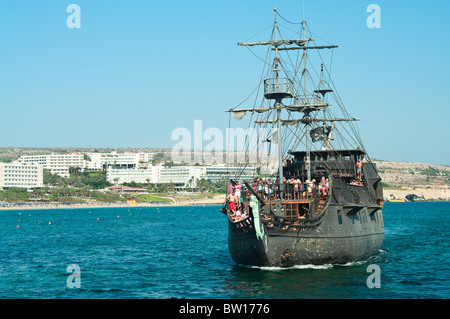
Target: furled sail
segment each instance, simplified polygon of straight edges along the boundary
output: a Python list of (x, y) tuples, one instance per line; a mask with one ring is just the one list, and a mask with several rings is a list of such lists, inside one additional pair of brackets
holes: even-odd
[(308, 104), (296, 105), (285, 106), (286, 109), (290, 111), (300, 112), (304, 112), (305, 110), (314, 111), (320, 110), (325, 108), (329, 106), (329, 104), (327, 103), (312, 103)]
[(239, 120), (240, 120), (246, 115), (246, 111), (235, 111), (237, 112), (232, 112), (232, 115), (234, 119)]
[(270, 110), (274, 108), (272, 107), (263, 107), (261, 108), (257, 108), (239, 109), (232, 109), (225, 111), (227, 112), (231, 112), (234, 119), (239, 120), (240, 120), (245, 116), (247, 112), (253, 112), (262, 113)]
[(295, 44), (299, 46), (303, 46), (307, 41), (311, 41), (315, 39), (310, 38), (308, 39), (304, 39), (284, 40), (267, 41), (251, 42), (247, 43), (243, 42), (237, 44), (240, 46), (246, 46), (265, 45), (271, 45), (275, 47), (277, 47), (284, 44), (285, 45), (290, 45)]

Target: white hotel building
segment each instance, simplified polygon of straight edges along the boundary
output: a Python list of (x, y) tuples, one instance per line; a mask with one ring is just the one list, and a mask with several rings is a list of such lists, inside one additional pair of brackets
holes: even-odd
[(24, 188), (29, 189), (43, 187), (43, 167), (39, 165), (16, 162), (10, 163), (0, 163), (0, 188), (3, 189), (14, 187)]
[(53, 154), (49, 155), (43, 155), (21, 156), (20, 161), (24, 163), (31, 164), (39, 165), (46, 169), (50, 170), (51, 174), (56, 174), (63, 177), (69, 177), (69, 167), (76, 167), (85, 168), (86, 164), (83, 155), (77, 154)]
[[(137, 183), (151, 183), (155, 184), (170, 183), (176, 184), (180, 188), (195, 187), (195, 179), (208, 179), (215, 183), (241, 172), (243, 172), (240, 179), (252, 179), (255, 175), (256, 169), (252, 167), (240, 168), (242, 167), (228, 167), (224, 165), (208, 166), (175, 166), (168, 168), (162, 166), (149, 166), (145, 168), (139, 168), (109, 167), (107, 170), (107, 180), (111, 183), (116, 184), (129, 183), (133, 181)], [(189, 185), (192, 178), (193, 185)]]
[(129, 153), (120, 153), (113, 152), (109, 153), (89, 153), (87, 154), (90, 160), (86, 162), (86, 168), (92, 170), (99, 170), (105, 167), (111, 166), (120, 167), (126, 167), (130, 168), (139, 166), (141, 162), (142, 163), (146, 163), (150, 162), (153, 158), (154, 154), (151, 152)]

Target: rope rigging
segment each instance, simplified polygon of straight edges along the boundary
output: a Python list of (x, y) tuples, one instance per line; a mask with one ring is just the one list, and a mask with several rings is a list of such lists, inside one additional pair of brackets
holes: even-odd
[[(290, 151), (294, 151), (301, 147), (309, 147), (312, 152), (322, 150), (325, 146), (331, 151), (337, 151), (347, 149), (360, 149), (365, 153), (367, 160), (372, 163), (364, 148), (357, 123), (353, 123), (354, 119), (345, 108), (342, 100), (331, 77), (331, 69), (333, 58), (334, 46), (332, 46), (329, 69), (324, 61), (318, 45), (306, 22), (294, 22), (287, 20), (277, 10), (275, 14), (288, 23), (295, 25), (302, 25), (309, 35), (309, 40), (315, 45), (310, 50), (317, 52), (322, 68), (319, 73), (309, 55), (305, 54), (301, 55), (299, 51), (308, 49), (301, 46), (293, 56), (288, 49), (283, 56), (273, 58), (272, 54), (273, 48), (269, 45), (266, 51), (266, 60), (262, 59), (251, 49), (247, 46), (251, 53), (262, 61), (264, 65), (258, 85), (242, 102), (229, 110), (235, 110), (255, 94), (253, 109), (249, 109), (251, 114), (243, 148), (235, 151), (244, 153), (245, 160), (237, 164), (240, 169), (239, 173), (235, 178), (239, 177), (250, 164), (259, 169), (264, 166), (269, 169), (274, 151), (273, 147), (275, 143), (274, 136), (278, 137), (277, 143), (282, 143), (282, 155), (277, 155), (286, 158)], [(303, 99), (304, 104), (308, 101), (320, 101), (328, 106), (328, 97), (332, 99), (339, 108), (333, 110), (327, 106), (323, 110), (323, 121), (321, 121), (319, 109), (304, 110), (306, 116), (311, 117), (309, 131), (327, 126), (327, 119), (339, 119), (339, 115), (336, 110), (340, 111), (342, 117), (349, 121), (333, 121), (332, 130), (332, 138), (328, 142), (321, 140), (311, 142), (307, 145), (308, 136), (306, 128), (298, 122), (293, 125), (283, 124), (280, 133), (275, 125), (278, 111), (286, 118), (282, 121), (296, 119), (296, 112), (288, 110), (284, 105), (294, 105)], [(268, 99), (264, 98), (259, 102), (261, 88), (266, 79), (270, 78), (272, 71), (277, 78), (280, 71), (295, 84), (292, 98), (288, 98), (290, 103), (283, 103), (280, 110)], [(275, 40), (280, 41), (275, 35), (283, 39), (279, 26), (275, 22), (249, 38), (247, 42), (272, 27), (271, 41)], [(320, 97), (312, 91), (324, 81), (330, 88), (330, 95)], [(246, 158), (256, 153), (256, 162), (251, 163)], [(281, 41), (281, 48), (287, 48), (289, 43)], [(301, 82), (302, 77), (310, 84), (306, 89), (306, 83)], [(268, 108), (266, 112), (254, 112), (259, 109)], [(330, 43), (318, 36), (314, 36), (329, 44)], [(313, 69), (314, 78), (308, 69)], [(228, 123), (231, 127), (231, 116)], [(232, 165), (227, 160), (227, 165)], [(273, 59), (274, 63), (268, 63)], [(347, 167), (349, 171), (353, 168)], [(256, 43), (251, 43), (252, 47)], [(344, 162), (344, 166), (349, 164)]]

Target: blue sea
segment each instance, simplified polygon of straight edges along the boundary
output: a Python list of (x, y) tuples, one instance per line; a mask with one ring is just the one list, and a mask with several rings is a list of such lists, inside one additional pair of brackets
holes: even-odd
[[(430, 202), (426, 203), (386, 203), (383, 210), (385, 229), (385, 239), (381, 250), (368, 260), (345, 265), (301, 266), (290, 268), (237, 267), (229, 256), (227, 245), (227, 219), (219, 210), (220, 206), (100, 208), (41, 210), (0, 210), (0, 299), (117, 299), (138, 298), (163, 299), (176, 298), (199, 299), (307, 299), (326, 298), (375, 299), (400, 298), (423, 299), (450, 298), (450, 262), (449, 246), (450, 202)], [(368, 266), (379, 265), (379, 288), (369, 288), (367, 282), (371, 273)]]

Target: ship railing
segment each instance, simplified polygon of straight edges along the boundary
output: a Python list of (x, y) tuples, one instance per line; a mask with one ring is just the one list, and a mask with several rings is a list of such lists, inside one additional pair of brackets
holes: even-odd
[[(328, 198), (328, 188), (324, 185), (317, 183), (305, 184), (307, 183), (298, 183), (294, 184), (290, 183), (278, 184), (270, 184), (272, 183), (261, 184), (256, 180), (252, 185), (253, 192), (258, 194), (261, 199), (267, 204), (271, 211), (274, 207), (276, 200), (281, 200), (286, 212), (286, 205), (296, 205), (298, 206), (307, 205), (308, 210), (311, 209), (312, 202), (322, 203)], [(237, 197), (234, 206), (236, 208), (232, 211), (228, 199), (225, 204), (231, 222), (242, 221), (246, 216), (250, 216), (250, 197), (252, 193), (242, 184), (242, 188), (240, 197)], [(270, 212), (264, 212), (265, 206), (260, 204), (260, 212), (267, 217), (270, 217)], [(238, 206), (241, 214), (241, 217), (236, 217), (235, 212), (236, 213)], [(272, 220), (264, 220), (262, 221), (271, 224)], [(300, 217), (303, 213), (299, 210), (298, 211)], [(289, 214), (282, 214), (286, 217), (289, 217)], [(233, 191), (232, 186), (229, 192)], [(284, 190), (281, 192), (281, 187)]]
[(324, 100), (319, 95), (315, 94), (310, 94), (308, 95), (297, 95), (295, 98), (295, 103), (296, 105), (311, 104), (319, 104), (324, 103)]
[[(282, 184), (275, 184), (255, 185), (254, 190), (257, 191), (261, 198), (265, 200), (299, 200), (322, 199), (326, 199), (328, 192), (328, 188), (318, 183), (308, 185), (304, 184), (297, 184), (286, 183)], [(283, 191), (281, 191), (281, 186), (283, 186)]]
[[(226, 211), (227, 209), (227, 214), (231, 222), (235, 223), (238, 222), (242, 221), (250, 217), (250, 214), (247, 201), (245, 200), (239, 203), (239, 204), (235, 202), (234, 209), (235, 210), (231, 209), (230, 201), (226, 200), (225, 205)], [(239, 209), (240, 215), (236, 214)]]
[(264, 81), (264, 93), (266, 97), (270, 97), (275, 95), (280, 94), (292, 97), (294, 94), (294, 86), (292, 80), (291, 80), (287, 78), (269, 78)]

